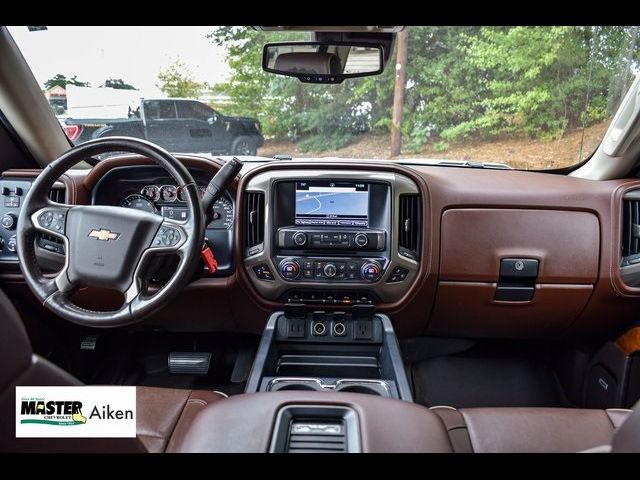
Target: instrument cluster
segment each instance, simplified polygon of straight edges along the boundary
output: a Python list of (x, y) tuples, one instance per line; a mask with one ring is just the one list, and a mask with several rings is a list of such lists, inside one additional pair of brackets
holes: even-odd
[[(132, 193), (121, 199), (120, 206), (144, 211), (161, 215), (165, 217), (180, 220), (187, 220), (189, 213), (182, 190), (174, 185), (144, 185), (138, 193)], [(228, 230), (233, 226), (234, 212), (233, 203), (229, 197), (223, 196), (213, 206), (213, 219), (206, 229)], [(202, 198), (206, 189), (204, 186), (198, 186)]]

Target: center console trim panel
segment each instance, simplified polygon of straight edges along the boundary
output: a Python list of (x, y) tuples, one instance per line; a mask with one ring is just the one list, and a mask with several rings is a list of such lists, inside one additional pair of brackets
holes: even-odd
[[(240, 189), (238, 212), (242, 212), (243, 195), (248, 192), (264, 193), (265, 205), (264, 212), (264, 243), (261, 251), (243, 258), (244, 269), (249, 281), (262, 297), (274, 301), (282, 297), (288, 290), (303, 288), (316, 288), (329, 285), (335, 289), (344, 289), (373, 290), (383, 303), (393, 303), (402, 299), (418, 277), (420, 270), (420, 262), (401, 255), (398, 248), (399, 228), (397, 220), (399, 213), (399, 201), (400, 195), (412, 194), (421, 195), (420, 187), (408, 176), (390, 171), (327, 168), (322, 170), (318, 169), (295, 169), (280, 169), (275, 176), (272, 171), (260, 172), (250, 178)], [(290, 282), (279, 275), (280, 262), (275, 263), (273, 259), (278, 246), (273, 241), (279, 235), (274, 229), (274, 213), (276, 209), (274, 191), (276, 183), (306, 179), (323, 180), (356, 180), (372, 184), (387, 184), (391, 190), (391, 216), (388, 220), (389, 234), (387, 238), (389, 258), (387, 262), (383, 262), (381, 252), (370, 251), (366, 257), (355, 258), (359, 260), (370, 260), (381, 264), (384, 273), (376, 280), (359, 282), (334, 280), (322, 282), (299, 279)], [(326, 261), (348, 261), (351, 257), (341, 257), (345, 252), (338, 252), (334, 254), (313, 252), (305, 256), (316, 259), (322, 258)], [(409, 272), (402, 282), (386, 282), (387, 278), (396, 266), (405, 269)], [(275, 274), (267, 281), (256, 278), (253, 269), (266, 264)], [(242, 231), (237, 237), (242, 238)], [(423, 194), (423, 205), (426, 200)]]
[[(404, 366), (396, 335), (390, 318), (384, 314), (378, 313), (374, 316), (381, 321), (384, 332), (384, 342), (393, 372), (394, 382), (400, 399), (409, 402), (413, 402), (412, 392)], [(276, 339), (277, 320), (285, 315), (285, 311), (276, 311), (270, 315), (263, 333), (245, 389), (245, 393), (254, 393), (260, 391), (262, 384), (264, 368), (268, 360), (269, 352)], [(290, 381), (300, 380), (304, 382), (312, 382), (323, 391), (337, 391), (335, 387), (339, 380), (333, 383), (333, 388), (323, 389), (323, 381), (310, 377), (285, 377)], [(342, 378), (343, 382), (360, 381), (352, 378)], [(285, 378), (275, 378), (272, 382), (276, 380), (283, 381)], [(363, 382), (372, 382), (374, 379), (367, 379)], [(382, 381), (389, 389), (387, 382)]]

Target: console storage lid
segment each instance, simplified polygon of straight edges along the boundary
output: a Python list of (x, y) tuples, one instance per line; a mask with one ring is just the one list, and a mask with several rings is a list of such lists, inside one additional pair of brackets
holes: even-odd
[(331, 393), (296, 391), (282, 391), (239, 395), (209, 405), (199, 413), (188, 430), (176, 432), (168, 445), (167, 452), (209, 452), (214, 453), (241, 452), (264, 453), (269, 452), (273, 438), (275, 421), (282, 408), (292, 405), (315, 406), (321, 407), (336, 406), (351, 409), (355, 414), (358, 426), (360, 448), (364, 452), (420, 452), (451, 453), (452, 449), (447, 433), (439, 417), (426, 408), (409, 402), (355, 393)]

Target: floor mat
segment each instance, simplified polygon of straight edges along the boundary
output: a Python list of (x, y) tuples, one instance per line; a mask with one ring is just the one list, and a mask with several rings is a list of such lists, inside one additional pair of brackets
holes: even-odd
[(543, 363), (525, 358), (493, 358), (458, 356), (447, 356), (426, 360), (414, 365), (412, 371), (416, 402), (429, 406), (445, 405), (459, 408), (482, 407), (554, 407), (565, 406), (559, 384), (553, 370)]
[[(242, 353), (248, 354), (250, 360), (245, 368), (250, 368), (260, 337), (252, 335), (230, 334), (143, 333), (135, 335), (114, 336), (102, 335), (98, 341), (96, 351), (79, 353), (82, 355), (73, 362), (76, 366), (74, 373), (87, 384), (134, 385), (184, 389), (198, 389), (222, 391), (228, 395), (243, 393), (245, 385), (246, 375), (236, 373), (236, 361)], [(202, 376), (183, 374), (170, 374), (168, 366), (168, 354), (173, 351), (180, 352), (202, 351), (211, 353), (211, 362), (209, 372)]]

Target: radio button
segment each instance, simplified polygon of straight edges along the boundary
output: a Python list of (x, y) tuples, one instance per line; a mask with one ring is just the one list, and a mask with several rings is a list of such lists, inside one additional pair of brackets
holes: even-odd
[(368, 243), (369, 241), (367, 235), (363, 233), (359, 233), (355, 235), (354, 239), (354, 243), (359, 247), (365, 247)]
[(292, 237), (292, 239), (295, 245), (300, 246), (304, 246), (307, 242), (307, 235), (303, 232), (295, 232)]

